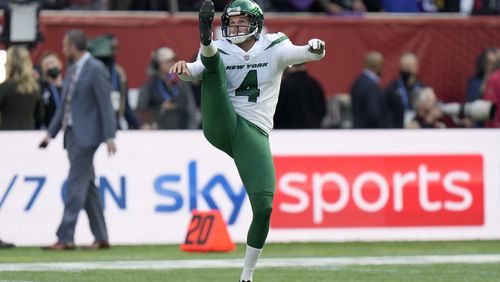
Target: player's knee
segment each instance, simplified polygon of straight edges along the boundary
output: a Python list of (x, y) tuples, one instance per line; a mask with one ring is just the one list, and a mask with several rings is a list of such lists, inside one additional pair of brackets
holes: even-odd
[(270, 218), (272, 211), (272, 206), (262, 206), (262, 207), (255, 208), (253, 213), (254, 219), (264, 220), (268, 220)]

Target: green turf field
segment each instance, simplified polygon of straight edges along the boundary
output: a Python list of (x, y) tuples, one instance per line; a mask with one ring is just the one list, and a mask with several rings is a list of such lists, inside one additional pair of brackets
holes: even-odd
[[(268, 244), (265, 249), (262, 258), (274, 261), (287, 261), (293, 259), (306, 262), (312, 258), (330, 258), (350, 261), (344, 264), (297, 266), (258, 267), (254, 275), (254, 282), (331, 281), (500, 281), (500, 241), (453, 241), (449, 242), (399, 242), (369, 243), (332, 243)], [(167, 261), (186, 264), (192, 260), (214, 261), (242, 259), (244, 246), (238, 245), (237, 251), (230, 253), (184, 253), (179, 250), (179, 246), (169, 245), (159, 246), (113, 246), (111, 250), (97, 251), (82, 250), (59, 252), (42, 251), (38, 248), (17, 248), (6, 250), (0, 250), (0, 282), (9, 281), (173, 281), (185, 282), (196, 281), (237, 282), (241, 270), (233, 265), (226, 268), (175, 268), (162, 269), (153, 267), (154, 263)], [(115, 262), (131, 263), (130, 269), (85, 269), (65, 271), (58, 266), (74, 263), (93, 263), (93, 265), (114, 267)], [(419, 260), (418, 256), (438, 256), (446, 262), (420, 264), (402, 263), (391, 263), (391, 258)], [(367, 258), (383, 261), (388, 259), (389, 263), (382, 265), (368, 263), (356, 264), (357, 260), (361, 262)], [(21, 265), (27, 269), (15, 271), (6, 271), (6, 266)], [(458, 257), (467, 260), (457, 263), (447, 263), (446, 259)], [(38, 269), (46, 266), (38, 263), (53, 263), (49, 272)], [(481, 261), (483, 257), (497, 257), (493, 262)], [(472, 263), (466, 261), (471, 257), (480, 259)], [(37, 271), (30, 271), (30, 267), (37, 265)]]

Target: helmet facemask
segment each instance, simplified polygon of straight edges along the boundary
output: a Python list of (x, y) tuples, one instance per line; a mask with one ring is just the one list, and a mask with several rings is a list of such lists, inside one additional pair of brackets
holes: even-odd
[[(259, 33), (259, 26), (256, 17), (252, 15), (244, 13), (236, 12), (234, 13), (228, 13), (228, 17), (223, 21), (222, 26), (222, 34), (224, 38), (230, 41), (235, 44), (239, 44), (244, 42), (249, 38), (253, 36), (257, 39), (259, 37), (254, 35)], [(245, 15), (249, 18), (249, 25), (230, 25), (230, 16)]]

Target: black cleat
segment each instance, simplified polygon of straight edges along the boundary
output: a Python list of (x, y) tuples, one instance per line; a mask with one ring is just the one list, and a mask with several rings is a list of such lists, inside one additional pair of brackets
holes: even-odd
[(212, 37), (212, 24), (214, 16), (214, 6), (213, 2), (209, 0), (206, 0), (202, 2), (199, 12), (199, 23), (200, 35), (201, 43), (205, 46), (211, 45)]

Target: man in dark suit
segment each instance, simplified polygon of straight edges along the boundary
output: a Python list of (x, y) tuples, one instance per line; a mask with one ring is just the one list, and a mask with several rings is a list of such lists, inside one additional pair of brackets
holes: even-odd
[(353, 84), (350, 90), (353, 119), (353, 127), (358, 129), (377, 128), (382, 128), (386, 127), (385, 108), (385, 102), (383, 98), (383, 94), (379, 84), (383, 63), (383, 57), (381, 53), (372, 51), (365, 56), (364, 63), (364, 67), (363, 71)]
[(399, 76), (385, 89), (386, 110), (388, 123), (388, 127), (393, 128), (404, 128), (407, 123), (412, 121), (408, 118), (414, 116), (413, 102), (416, 91), (417, 92), (423, 87), (423, 83), (417, 80), (417, 76), (419, 68), (419, 64), (417, 56), (414, 53), (408, 52), (402, 55), (400, 59), (400, 71)]
[(316, 129), (321, 127), (321, 122), (326, 112), (326, 103), (323, 89), (318, 81), (308, 74), (306, 64), (299, 64), (289, 68), (281, 83), (280, 93), (274, 118), (274, 129)]
[(114, 140), (116, 128), (116, 123), (110, 97), (111, 88), (109, 74), (103, 64), (94, 58), (86, 51), (87, 41), (85, 34), (80, 30), (70, 30), (63, 39), (63, 52), (71, 64), (66, 73), (62, 91), (62, 104), (56, 112), (47, 130), (47, 135), (39, 146), (45, 148), (51, 139), (55, 137), (60, 129), (64, 129), (64, 146), (68, 152), (70, 166), (63, 218), (57, 232), (58, 240), (55, 244), (44, 248), (50, 250), (60, 250), (75, 249), (74, 232), (79, 212), (82, 208), (86, 209), (91, 229), (96, 241), (88, 248), (95, 249), (109, 248), (108, 237), (100, 194), (94, 183), (95, 173), (94, 175), (93, 157), (99, 145), (105, 141), (110, 156), (116, 152)]

